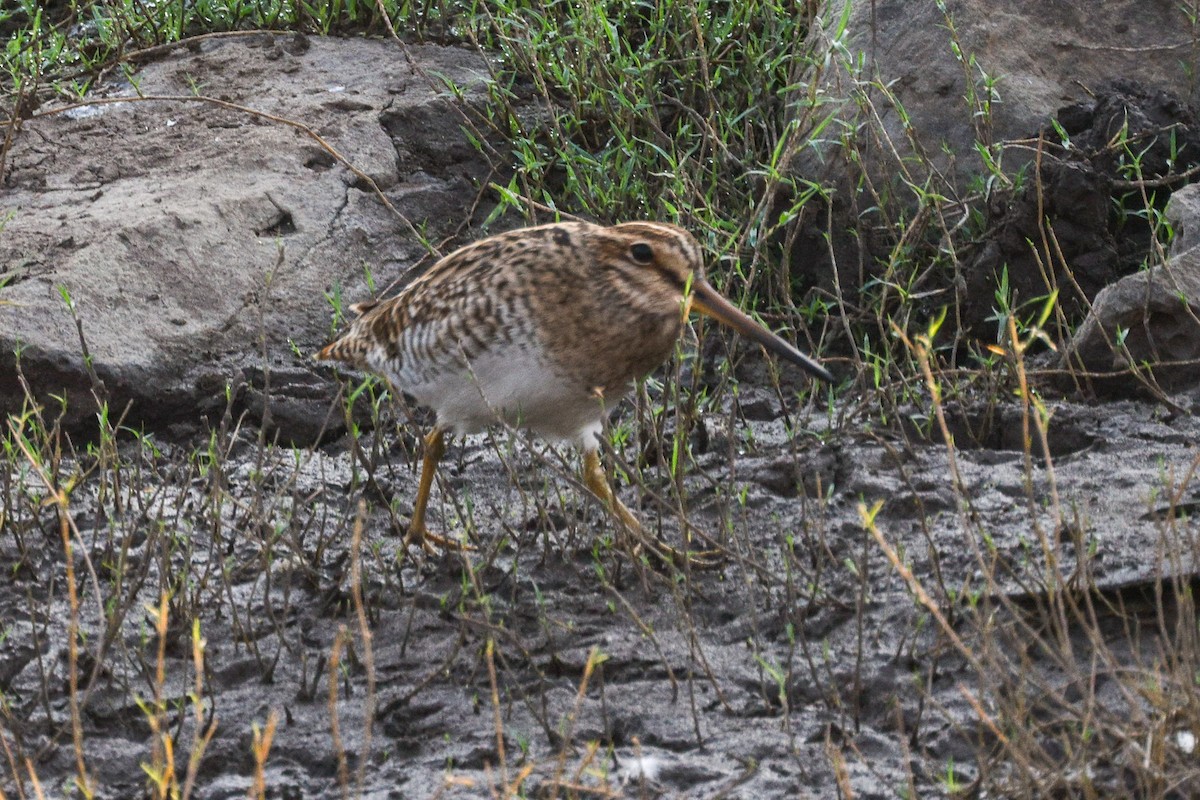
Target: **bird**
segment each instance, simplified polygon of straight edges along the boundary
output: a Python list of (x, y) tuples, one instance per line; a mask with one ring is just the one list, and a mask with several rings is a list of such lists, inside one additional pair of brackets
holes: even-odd
[[(825, 367), (739, 310), (707, 282), (702, 247), (686, 229), (666, 222), (634, 221), (609, 226), (583, 221), (562, 221), (506, 231), (475, 241), (442, 258), (393, 297), (351, 305), (356, 317), (342, 336), (318, 351), (315, 358), (382, 375), (390, 385), (436, 413), (435, 425), (424, 438), (423, 464), (404, 545), (419, 545), (430, 553), (464, 546), (427, 529), (426, 511), (437, 465), (444, 453), (446, 436), (476, 433), (497, 422), (522, 428), (553, 442), (572, 442), (582, 453), (582, 481), (636, 542), (646, 542), (639, 520), (614, 493), (598, 454), (604, 418), (635, 383), (662, 364), (674, 350), (690, 311), (709, 316), (824, 382), (835, 380)], [(675, 550), (659, 542), (655, 553), (679, 556)]]

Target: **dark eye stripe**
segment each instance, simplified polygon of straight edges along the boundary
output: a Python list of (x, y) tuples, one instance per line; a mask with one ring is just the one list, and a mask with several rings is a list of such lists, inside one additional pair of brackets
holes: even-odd
[[(629, 247), (629, 253), (632, 259), (640, 265), (650, 267), (681, 293), (686, 291), (686, 277), (681, 277), (669, 268), (662, 265), (662, 260), (657, 258), (654, 247), (646, 242), (636, 242)], [(680, 256), (684, 256), (685, 254), (677, 241), (673, 238), (658, 242), (659, 247), (665, 246)]]
[(655, 265), (654, 270), (682, 293), (686, 290), (686, 280), (682, 278), (672, 271), (666, 268)]

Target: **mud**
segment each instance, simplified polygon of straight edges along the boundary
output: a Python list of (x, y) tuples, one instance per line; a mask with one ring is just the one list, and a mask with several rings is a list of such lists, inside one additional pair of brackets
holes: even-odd
[(968, 328), (981, 338), (995, 338), (995, 289), (1005, 271), (1015, 304), (1030, 303), (1057, 291), (1068, 328), (1082, 321), (1099, 291), (1121, 277), (1138, 271), (1154, 261), (1154, 228), (1161, 223), (1151, 215), (1165, 209), (1172, 190), (1187, 184), (1187, 174), (1200, 160), (1200, 148), (1195, 113), (1187, 103), (1168, 92), (1119, 81), (1097, 92), (1093, 99), (1060, 108), (1054, 121), (1024, 145), (1035, 152), (1023, 185), (1014, 191), (996, 193), (991, 199), (981, 248), (964, 272), (963, 317)]
[[(666, 540), (680, 543), (679, 507), (726, 552), (719, 569), (674, 573), (640, 563), (613, 545), (613, 525), (583, 494), (557, 451), (500, 431), (452, 447), (436, 494), (432, 520), (442, 531), (471, 540), (476, 552), (433, 556), (404, 552), (393, 515), (377, 498), (394, 499), (401, 522), (413, 495), (415, 455), (390, 428), (361, 439), (366, 470), (343, 441), (309, 452), (263, 447), (252, 428), (216, 434), (220, 469), (199, 467), (205, 443), (153, 439), (158, 455), (125, 441), (122, 486), (94, 475), (73, 489), (72, 514), (100, 581), (99, 604), (78, 555), (83, 686), (101, 658), (81, 715), (87, 767), (103, 798), (139, 795), (153, 748), (144, 704), (154, 697), (156, 640), (149, 608), (164, 589), (173, 593), (164, 667), (165, 724), (184, 753), (193, 735), (191, 625), (196, 620), (207, 643), (202, 689), (205, 724), (216, 727), (198, 771), (197, 797), (242, 797), (250, 783), (252, 730), (274, 714), (280, 719), (265, 770), (272, 797), (334, 796), (361, 771), (363, 797), (485, 796), (518, 779), (532, 796), (571, 795), (570, 785), (587, 785), (623, 796), (835, 797), (839, 768), (859, 797), (889, 796), (911, 781), (922, 796), (941, 796), (948, 762), (966, 783), (978, 772), (980, 724), (961, 691), (985, 678), (950, 650), (861, 524), (859, 505), (883, 502), (875, 522), (931, 592), (983, 590), (1039, 604), (1045, 562), (1031, 545), (1041, 530), (1055, 537), (1063, 576), (1085, 568), (1100, 588), (1137, 595), (1165, 570), (1190, 572), (1197, 531), (1193, 521), (1167, 519), (1199, 496), (1187, 472), (1200, 437), (1197, 418), (1135, 403), (1053, 405), (1049, 462), (1036, 454), (1027, 466), (1018, 407), (951, 409), (962, 492), (955, 491), (945, 447), (916, 436), (865, 432), (869, 422), (789, 399), (786, 420), (774, 391), (743, 383), (738, 415), (730, 403), (701, 417), (709, 441), (677, 484), (654, 460), (635, 468), (646, 493), (626, 484), (621, 493)], [(76, 769), (69, 728), (64, 567), (54, 512), (34, 506), (27, 480), (11, 473), (4, 481), (9, 532), (0, 544), (6, 580), (0, 596), (7, 632), (0, 658), (11, 740), (46, 785), (65, 787)], [(351, 566), (357, 503), (364, 498), (361, 583), (369, 646), (356, 619)], [(1125, 618), (1153, 650), (1154, 604), (1139, 615), (1130, 599)], [(106, 646), (98, 605), (125, 614)], [(1031, 667), (1064, 681), (1061, 665), (1034, 656)], [(334, 712), (347, 771), (340, 778)], [(981, 577), (996, 563), (1005, 565), (990, 586)], [(615, 424), (631, 424), (638, 410), (625, 409)], [(1061, 506), (1045, 505), (1052, 487)], [(1194, 413), (1198, 398), (1179, 396)]]

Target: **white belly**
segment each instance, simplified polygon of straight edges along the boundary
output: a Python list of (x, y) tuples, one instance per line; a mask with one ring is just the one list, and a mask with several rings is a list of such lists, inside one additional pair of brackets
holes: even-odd
[(540, 347), (501, 346), (482, 352), (465, 364), (461, 356), (435, 364), (410, 362), (398, 372), (383, 369), (396, 386), (436, 412), (439, 425), (459, 435), (476, 432), (500, 421), (531, 430), (546, 438), (575, 442), (587, 450), (595, 447), (605, 414), (615, 406), (621, 395), (602, 397), (589, 387), (581, 387), (564, 378), (541, 356)]

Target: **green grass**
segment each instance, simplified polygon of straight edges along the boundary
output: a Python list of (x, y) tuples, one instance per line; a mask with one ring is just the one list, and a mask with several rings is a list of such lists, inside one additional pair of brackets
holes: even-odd
[[(549, 4), (456, 2), (413, 4), (386, 0), (381, 5), (402, 38), (468, 41), (499, 56), (489, 104), (476, 121), (480, 137), (503, 141), (506, 151), (495, 154), (506, 183), (495, 188), (496, 214), (533, 215), (533, 203), (601, 221), (650, 218), (678, 220), (695, 232), (712, 254), (715, 273), (741, 299), (788, 316), (793, 324), (821, 320), (829, 300), (807, 294), (813, 278), (788, 264), (787, 234), (827, 191), (792, 172), (797, 152), (822, 140), (837, 108), (818, 95), (811, 77), (821, 71), (810, 34), (817, 3), (799, 7), (790, 2), (689, 3), (557, 2)], [(11, 30), (0, 72), (12, 106), (32, 107), (54, 95), (70, 101), (84, 95), (100, 70), (128, 64), (133, 53), (196, 34), (263, 28), (299, 29), (315, 33), (387, 33), (375, 2), (252, 2), (233, 0), (148, 5), (137, 0), (74, 2), (52, 19), (34, 0), (20, 0), (0, 24)]]
[[(0, 71), (12, 123), (50, 98), (77, 100), (100, 73), (115, 67), (134, 70), (135, 54), (191, 36), (266, 28), (349, 35), (387, 35), (391, 29), (404, 40), (469, 43), (489, 54), (494, 72), (487, 104), (473, 110), (469, 133), (503, 177), (492, 189), (493, 217), (545, 220), (548, 211), (608, 222), (641, 218), (670, 219), (690, 229), (708, 250), (713, 281), (742, 304), (767, 316), (770, 324), (810, 333), (809, 348), (821, 353), (831, 344), (856, 367), (869, 366), (876, 386), (908, 382), (917, 372), (915, 362), (892, 334), (892, 326), (920, 331), (939, 310), (932, 302), (958, 304), (950, 292), (958, 268), (955, 245), (967, 246), (983, 222), (956, 231), (939, 210), (959, 200), (934, 167), (919, 156), (891, 154), (902, 167), (888, 185), (854, 173), (865, 163), (863, 125), (871, 126), (880, 98), (904, 113), (888, 86), (870, 80), (844, 46), (850, 3), (728, 2), (454, 2), (226, 0), (152, 4), (138, 0), (70, 1), (44, 12), (35, 0), (19, 0), (3, 13), (0, 30), (10, 33)], [(988, 130), (996, 83), (962, 47), (947, 14), (948, 45), (963, 64), (973, 125), (979, 136), (978, 163), (977, 200), (992, 186), (1011, 186)], [(866, 236), (888, 244), (859, 267), (861, 286), (844, 285), (832, 276), (846, 271), (829, 263), (835, 240)], [(862, 207), (855, 230), (840, 230), (828, 212), (833, 193), (850, 189), (851, 207)], [(843, 158), (848, 179), (840, 186), (807, 177), (799, 165)], [(859, 79), (858, 89), (847, 98), (826, 95), (821, 78), (837, 64)], [(952, 363), (972, 345), (951, 334), (941, 346)], [(990, 366), (988, 355), (975, 350), (975, 366)]]

